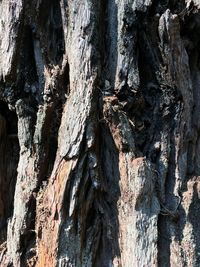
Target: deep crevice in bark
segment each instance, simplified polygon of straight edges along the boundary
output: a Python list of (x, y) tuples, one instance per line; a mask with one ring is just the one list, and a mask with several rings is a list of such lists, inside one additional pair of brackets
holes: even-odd
[(0, 203), (1, 201), (0, 208), (1, 211), (0, 216), (0, 224), (1, 238), (1, 242), (5, 241), (6, 237), (7, 227), (7, 220), (12, 216), (13, 210), (14, 195), (16, 182), (17, 178), (17, 167), (19, 159), (19, 145), (17, 133), (18, 133), (17, 126), (17, 117), (15, 112), (9, 110), (8, 105), (4, 101), (0, 101), (0, 161)]
[(65, 52), (64, 36), (63, 29), (62, 18), (61, 13), (60, 4), (58, 0), (54, 0), (50, 2), (46, 0), (42, 0), (40, 4), (39, 12), (38, 17), (38, 27), (40, 28), (41, 32), (40, 36), (41, 44), (43, 48), (43, 55), (47, 64), (50, 65), (56, 65), (62, 62), (63, 56)]
[[(19, 69), (20, 67), (21, 77), (21, 81), (19, 86), (17, 87), (23, 87), (19, 89), (22, 91), (20, 92), (23, 97), (23, 95), (29, 97), (32, 95), (34, 97), (32, 98), (33, 100), (35, 96), (37, 96), (39, 87), (38, 80), (38, 76), (36, 66), (34, 51), (33, 35), (32, 30), (30, 26), (25, 26), (24, 31), (23, 37), (24, 37), (22, 50), (20, 60)], [(23, 93), (22, 88), (24, 88), (24, 92)]]

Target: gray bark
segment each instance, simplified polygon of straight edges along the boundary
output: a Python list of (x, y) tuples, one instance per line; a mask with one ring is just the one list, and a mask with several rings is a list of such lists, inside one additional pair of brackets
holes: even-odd
[(0, 0), (0, 266), (17, 266), (102, 267), (191, 266), (198, 267), (200, 263), (200, 231), (198, 225), (200, 218), (200, 133), (200, 67), (199, 63), (200, 25), (200, 1), (154, 0), (112, 0), (104, 1), (84, 0), (51, 0), (18, 1)]

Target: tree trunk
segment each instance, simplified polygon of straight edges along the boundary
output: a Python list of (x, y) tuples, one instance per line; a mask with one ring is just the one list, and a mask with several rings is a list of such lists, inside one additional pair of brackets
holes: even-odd
[(200, 266), (200, 134), (200, 0), (129, 0), (59, 0), (42, 0), (26, 1), (0, 0), (0, 266), (73, 267), (112, 267)]

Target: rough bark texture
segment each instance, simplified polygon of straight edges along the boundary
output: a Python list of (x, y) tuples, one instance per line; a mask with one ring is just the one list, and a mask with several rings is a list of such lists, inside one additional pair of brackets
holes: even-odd
[(0, 266), (73, 267), (109, 267), (194, 266), (200, 266), (200, 125), (200, 0), (98, 0), (32, 0), (0, 0), (0, 7)]

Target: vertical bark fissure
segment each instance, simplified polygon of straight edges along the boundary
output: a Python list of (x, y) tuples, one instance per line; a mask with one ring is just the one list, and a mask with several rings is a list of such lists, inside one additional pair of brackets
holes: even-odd
[(1, 234), (1, 244), (6, 240), (7, 226), (7, 220), (12, 216), (14, 195), (16, 181), (17, 171), (17, 166), (19, 158), (19, 145), (17, 135), (17, 118), (15, 112), (11, 112), (8, 107), (6, 103), (0, 100), (1, 127), (0, 142), (1, 142), (0, 149), (1, 157), (0, 169), (1, 197), (1, 212), (0, 216)]

